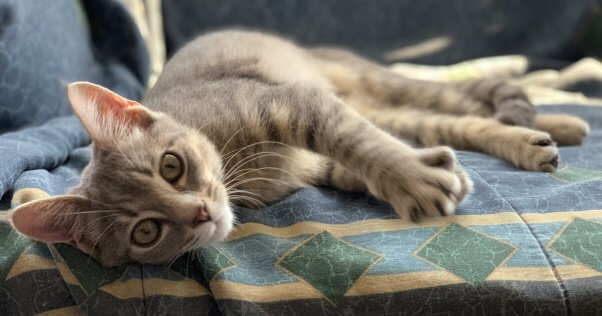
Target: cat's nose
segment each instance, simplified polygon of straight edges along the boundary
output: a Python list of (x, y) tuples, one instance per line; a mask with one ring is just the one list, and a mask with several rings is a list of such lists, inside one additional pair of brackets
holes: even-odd
[(205, 222), (210, 221), (211, 221), (211, 217), (204, 206), (200, 206), (202, 207), (199, 207), (197, 216), (195, 220), (194, 226), (197, 226)]

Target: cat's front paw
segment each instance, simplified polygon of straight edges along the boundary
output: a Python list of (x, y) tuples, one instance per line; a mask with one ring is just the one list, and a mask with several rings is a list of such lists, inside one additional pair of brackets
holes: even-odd
[(453, 152), (448, 147), (436, 147), (417, 151), (417, 155), (404, 161), (399, 161), (390, 165), (390, 170), (374, 181), (368, 183), (369, 190), (376, 196), (388, 201), (402, 219), (409, 219), (416, 222), (425, 217), (454, 215), (456, 207), (472, 189), (472, 183), (468, 177), (458, 165)]

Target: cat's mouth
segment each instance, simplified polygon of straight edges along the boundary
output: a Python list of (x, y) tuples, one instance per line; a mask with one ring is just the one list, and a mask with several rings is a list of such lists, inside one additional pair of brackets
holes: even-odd
[(191, 245), (192, 248), (196, 248), (213, 245), (225, 241), (233, 226), (234, 217), (231, 208), (227, 205), (220, 206), (216, 212), (210, 212), (210, 216), (208, 213), (208, 220), (193, 228), (193, 232), (197, 237), (197, 241)]

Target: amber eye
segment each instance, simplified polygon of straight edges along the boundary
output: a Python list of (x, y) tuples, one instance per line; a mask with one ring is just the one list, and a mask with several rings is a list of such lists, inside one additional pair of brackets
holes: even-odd
[(180, 178), (183, 173), (183, 165), (182, 161), (180, 157), (173, 153), (167, 153), (162, 156), (160, 167), (160, 174), (166, 181), (170, 182), (174, 182)]
[(161, 225), (158, 221), (151, 219), (147, 219), (139, 222), (135, 227), (132, 234), (131, 238), (133, 242), (139, 246), (146, 247), (151, 245), (158, 239), (160, 235)]

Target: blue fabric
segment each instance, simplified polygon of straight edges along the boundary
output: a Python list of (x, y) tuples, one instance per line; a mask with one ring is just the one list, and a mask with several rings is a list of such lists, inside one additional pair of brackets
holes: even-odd
[[(474, 171), (471, 174), (476, 181), (484, 181), (515, 209), (520, 212), (536, 212), (545, 213), (549, 212), (598, 209), (602, 207), (602, 189), (600, 181), (564, 182), (551, 175), (542, 177), (540, 173), (520, 171), (505, 162), (497, 159), (492, 159), (483, 154), (475, 153), (460, 153), (459, 158), (463, 165)], [(560, 154), (561, 158), (559, 170), (561, 171), (568, 166), (588, 170), (593, 174), (602, 170), (602, 113), (601, 107), (581, 106), (576, 107), (556, 106), (547, 106), (543, 108), (547, 112), (558, 113), (567, 112), (574, 113), (589, 121), (592, 131), (583, 146), (565, 147), (560, 147)], [(478, 200), (491, 200), (482, 198), (479, 193)], [(482, 192), (477, 188), (477, 192)], [(470, 198), (468, 203), (472, 203)]]
[[(31, 305), (31, 311), (39, 312), (74, 305), (88, 313), (96, 313), (100, 303), (108, 314), (124, 311), (130, 313), (162, 311), (166, 308), (180, 313), (205, 312), (209, 314), (302, 311), (307, 312), (324, 307), (327, 314), (345, 309), (361, 314), (362, 308), (353, 302), (360, 300), (368, 305), (371, 312), (421, 311), (425, 306), (444, 311), (462, 310), (466, 306), (487, 306), (482, 310), (491, 313), (503, 311), (555, 313), (586, 312), (591, 309), (580, 303), (599, 304), (602, 275), (599, 264), (584, 257), (596, 236), (596, 230), (583, 230), (585, 241), (568, 240), (586, 247), (574, 257), (558, 249), (556, 241), (570, 225), (602, 223), (602, 175), (602, 163), (599, 158), (602, 151), (602, 106), (540, 106), (542, 112), (565, 112), (580, 116), (591, 123), (592, 132), (584, 146), (561, 147), (562, 161), (559, 171), (553, 174), (522, 171), (499, 159), (473, 152), (457, 152), (460, 161), (475, 182), (475, 192), (460, 206), (451, 226), (438, 222), (425, 226), (405, 227), (396, 221), (397, 217), (388, 205), (362, 193), (343, 192), (328, 188), (309, 188), (301, 190), (259, 211), (237, 208), (240, 229), (249, 230), (252, 225), (263, 225), (247, 236), (235, 236), (226, 243), (183, 256), (168, 268), (134, 264), (105, 269), (78, 251), (64, 245), (48, 246), (19, 238), (0, 223), (0, 245), (8, 243), (12, 257), (4, 260), (0, 252), (0, 275), (7, 275), (16, 266), (22, 265), (26, 272), (0, 280), (0, 312), (23, 311), (22, 303), (35, 298), (44, 305)], [(2, 205), (8, 205), (12, 192), (24, 188), (39, 188), (53, 195), (61, 194), (78, 181), (79, 174), (90, 158), (89, 138), (74, 116), (51, 120), (42, 126), (0, 136), (0, 159), (10, 162), (0, 168), (0, 179), (3, 190)], [(392, 278), (391, 285), (401, 289), (393, 291), (377, 286), (367, 296), (340, 296), (335, 303), (318, 298), (289, 271), (283, 270), (279, 262), (307, 240), (322, 235), (307, 230), (297, 234), (289, 232), (297, 224), (340, 235), (337, 240), (380, 256), (379, 261), (369, 267), (358, 282), (372, 278), (386, 282), (386, 277)], [(502, 274), (491, 280), (481, 278), (474, 282), (467, 271), (457, 273), (467, 281), (457, 283), (454, 279), (442, 286), (430, 286), (430, 280), (452, 266), (438, 265), (417, 255), (417, 251), (448, 227), (459, 227), (466, 232), (479, 233), (512, 250), (504, 260), (496, 261), (494, 269), (527, 273), (532, 269), (546, 278), (538, 281), (518, 275)], [(22, 262), (22, 257), (64, 261), (79, 283), (73, 284), (57, 269), (36, 269), (36, 261)], [(266, 302), (256, 295), (232, 294), (248, 290), (258, 293), (265, 291), (269, 296), (278, 295), (278, 302)], [(421, 277), (426, 278), (410, 290), (405, 290), (403, 278)], [(286, 299), (295, 293), (279, 292), (278, 285), (297, 293), (302, 299)], [(56, 296), (47, 295), (43, 290), (54, 283)], [(586, 170), (570, 177), (566, 178), (567, 170)], [(562, 216), (549, 221), (539, 213)], [(338, 232), (347, 225), (359, 228), (354, 231)], [(362, 223), (372, 223), (372, 232), (365, 232)], [(196, 282), (193, 287), (202, 289), (190, 294), (190, 282)], [(127, 300), (121, 296), (126, 290), (132, 294)], [(389, 225), (389, 229), (380, 229), (379, 225)], [(26, 292), (21, 284), (30, 284)], [(479, 264), (467, 263), (468, 269)], [(234, 287), (228, 290), (223, 284)]]
[[(28, 126), (40, 125), (55, 117), (68, 115), (72, 113), (66, 99), (65, 89), (68, 83), (82, 80), (100, 83), (115, 90), (132, 99), (138, 99), (142, 96), (148, 75), (148, 55), (143, 41), (127, 12), (114, 0), (91, 0), (83, 1), (83, 6), (76, 0), (53, 0), (52, 4), (43, 0), (0, 0), (0, 134)], [(116, 31), (121, 26), (123, 31)]]
[[(90, 141), (87, 134), (75, 116), (56, 118), (41, 126), (20, 131), (0, 135), (0, 156), (3, 162), (0, 172), (0, 191), (3, 195), (9, 190), (15, 190), (25, 187), (36, 187), (50, 193), (59, 194), (64, 193), (67, 187), (74, 185), (78, 181), (77, 173), (87, 162), (87, 156), (81, 158), (76, 156), (65, 165), (71, 154), (75, 155), (79, 152), (73, 152), (76, 148), (86, 145)], [(7, 208), (9, 202), (3, 197), (0, 207)]]

